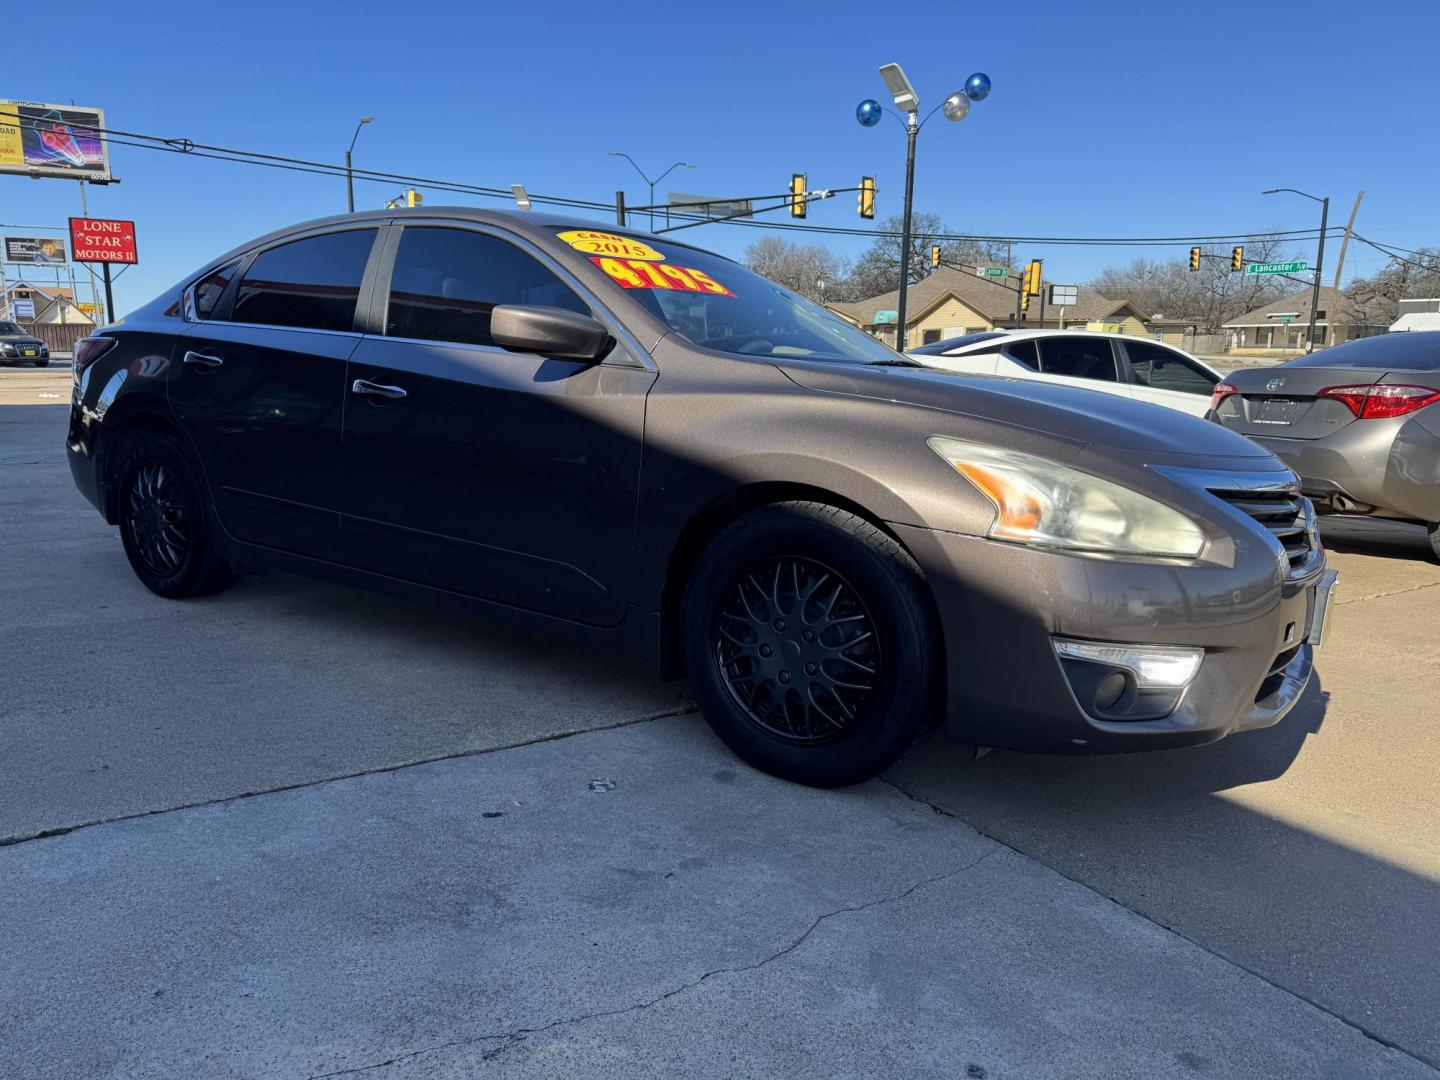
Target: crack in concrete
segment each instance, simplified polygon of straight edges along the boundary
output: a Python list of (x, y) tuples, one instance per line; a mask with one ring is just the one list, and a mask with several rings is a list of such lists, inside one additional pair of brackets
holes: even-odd
[(80, 830), (187, 810), (220, 805), (263, 796), (315, 787), (335, 782), (388, 773), (438, 762), (479, 756), (561, 740), (596, 732), (602, 732), (694, 713), (699, 708), (691, 703), (674, 709), (603, 725), (548, 735), (511, 744), (428, 756), (393, 764), (343, 773), (252, 791), (242, 792), (199, 801), (103, 818), (71, 825), (41, 830), (32, 834), (16, 836), (0, 836), (0, 849), (20, 844), (63, 836)]
[(1336, 607), (1382, 598), (1421, 591), (1432, 588), (1440, 587), (1440, 582), (1430, 582), (1405, 588), (1381, 592), (1365, 596), (1349, 598), (1336, 601)]
[(1262, 972), (1243, 963), (1191, 936), (1183, 930), (1160, 920), (1132, 906), (1120, 898), (1104, 893), (1049, 862), (1016, 847), (887, 777), (877, 778), (907, 798), (929, 808), (937, 814), (960, 821), (1002, 848), (1039, 864), (1080, 887), (1105, 898), (1125, 910), (1173, 934), (1219, 960), (1243, 971), (1279, 991), (1305, 1003), (1357, 1032), (1370, 1041), (1402, 1054), (1432, 1069), (1440, 1070), (1440, 1062), (1396, 1043), (1307, 996), (1277, 982)]
[(987, 851), (957, 868), (916, 881), (901, 891), (858, 904), (841, 907), (818, 915), (804, 931), (788, 944), (755, 963), (712, 969), (693, 979), (647, 1000), (625, 1006), (566, 1017), (532, 1028), (518, 1028), (504, 1032), (471, 1036), (409, 1051), (384, 1061), (313, 1075), (306, 1080), (328, 1080), (385, 1068), (448, 1049), (494, 1042), (501, 1044), (481, 1055), (481, 1061), (488, 1061), (533, 1035), (594, 1020), (603, 1020), (646, 1010), (693, 989), (717, 976), (752, 972), (776, 962), (796, 951), (825, 923), (834, 918), (900, 902), (924, 887), (942, 882), (972, 870), (992, 855), (1008, 848), (997, 843)]

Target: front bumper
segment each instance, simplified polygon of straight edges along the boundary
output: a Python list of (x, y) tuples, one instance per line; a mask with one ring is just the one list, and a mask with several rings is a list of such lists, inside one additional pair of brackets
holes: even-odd
[[(955, 740), (987, 746), (1039, 752), (1103, 753), (1197, 745), (1278, 722), (1296, 703), (1311, 676), (1315, 644), (1306, 639), (1326, 594), (1317, 587), (1334, 581), (1318, 555), (1302, 573), (1281, 577), (1272, 559), (1245, 559), (1235, 566), (1169, 564), (1104, 560), (895, 524), (896, 531), (924, 569), (937, 599), (945, 641), (947, 682), (946, 732)], [(1081, 705), (1053, 646), (1055, 636), (1098, 642), (1200, 647), (1206, 651), (1198, 673), (1168, 714), (1151, 719), (1119, 721), (1098, 718)]]

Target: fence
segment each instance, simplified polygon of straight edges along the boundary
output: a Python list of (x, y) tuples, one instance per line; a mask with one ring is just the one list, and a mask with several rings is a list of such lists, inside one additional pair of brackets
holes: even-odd
[(75, 341), (88, 335), (94, 328), (91, 324), (85, 323), (53, 324), (41, 323), (22, 323), (21, 328), (27, 333), (44, 341), (52, 354), (58, 353), (69, 354), (73, 352)]
[(1229, 335), (1223, 333), (1217, 334), (1196, 334), (1186, 333), (1182, 347), (1187, 351), (1200, 354), (1219, 354), (1227, 351), (1229, 342)]

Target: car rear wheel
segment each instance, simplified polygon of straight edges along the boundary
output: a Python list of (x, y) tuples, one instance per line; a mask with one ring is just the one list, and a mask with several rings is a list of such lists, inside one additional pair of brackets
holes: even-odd
[(214, 553), (198, 477), (185, 446), (175, 437), (157, 432), (144, 435), (130, 450), (120, 467), (117, 500), (120, 533), (125, 552), (137, 577), (149, 590), (164, 597), (178, 599), (214, 593), (229, 586), (239, 576), (231, 564)]
[(940, 651), (930, 595), (916, 563), (891, 537), (857, 515), (823, 504), (792, 502), (757, 510), (724, 529), (706, 549), (689, 584), (682, 613), (687, 674), (704, 716), (721, 739), (744, 761), (775, 776), (818, 787), (842, 786), (868, 780), (894, 763), (923, 729), (938, 697)]

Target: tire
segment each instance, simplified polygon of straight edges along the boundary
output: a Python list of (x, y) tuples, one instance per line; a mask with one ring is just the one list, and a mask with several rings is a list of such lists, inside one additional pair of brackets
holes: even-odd
[(1440, 561), (1440, 523), (1430, 523), (1427, 528), (1427, 534), (1432, 556), (1436, 561)]
[(777, 777), (816, 787), (839, 787), (869, 780), (893, 764), (923, 730), (939, 699), (941, 654), (932, 600), (918, 566), (898, 543), (863, 518), (820, 503), (789, 502), (756, 510), (722, 530), (705, 550), (688, 585), (682, 610), (683, 651), (688, 678), (705, 718), (727, 746), (750, 765)]
[(173, 435), (153, 432), (143, 434), (127, 451), (118, 470), (117, 513), (124, 551), (135, 574), (150, 591), (172, 600), (215, 593), (233, 584), (239, 575), (230, 563), (216, 555), (212, 549), (206, 501), (187, 447)]

